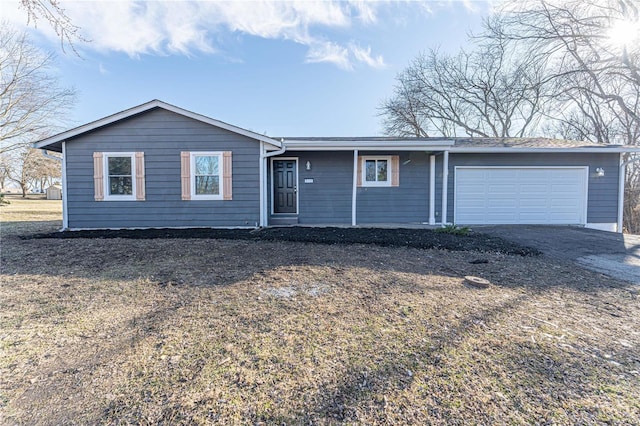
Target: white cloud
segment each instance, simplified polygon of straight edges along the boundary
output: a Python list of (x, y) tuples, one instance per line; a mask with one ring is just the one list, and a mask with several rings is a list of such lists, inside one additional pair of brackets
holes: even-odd
[(111, 73), (107, 70), (101, 62), (99, 65), (99, 70), (100, 74), (105, 75), (107, 75)]
[[(363, 49), (351, 43), (345, 45), (336, 40), (328, 40), (327, 31), (339, 29), (343, 34), (355, 25), (372, 25), (377, 22), (379, 13), (385, 2), (370, 2), (361, 0), (341, 1), (336, 0), (316, 1), (303, 0), (281, 1), (274, 0), (254, 1), (146, 1), (128, 0), (106, 1), (85, 1), (60, 2), (73, 22), (80, 26), (84, 37), (92, 42), (78, 47), (82, 49), (122, 52), (134, 57), (144, 54), (178, 54), (189, 55), (195, 52), (215, 53), (224, 50), (224, 46), (214, 44), (216, 35), (226, 31), (275, 40), (288, 40), (308, 47), (306, 62), (330, 62), (343, 69), (352, 69), (357, 63), (378, 68), (385, 62), (380, 55), (372, 56), (370, 47)], [(7, 19), (19, 24), (26, 23), (26, 14), (13, 13)], [(40, 22), (38, 28), (51, 38), (56, 37), (44, 22)]]
[(308, 63), (318, 63), (323, 62), (332, 63), (341, 68), (347, 70), (354, 69), (349, 59), (349, 50), (345, 47), (336, 44), (331, 42), (326, 42), (324, 43), (320, 43), (310, 48), (307, 54), (306, 61)]
[[(276, 0), (254, 1), (230, 1), (210, 0), (197, 2), (188, 0), (166, 1), (114, 0), (110, 1), (85, 0), (81, 1), (64, 1), (60, 3), (74, 23), (80, 27), (84, 38), (91, 41), (87, 44), (78, 43), (79, 49), (92, 49), (104, 52), (122, 52), (134, 57), (144, 54), (175, 54), (190, 55), (196, 52), (224, 54), (224, 46), (214, 44), (217, 35), (230, 31), (241, 35), (247, 35), (275, 40), (287, 40), (308, 47), (306, 62), (330, 62), (343, 69), (352, 69), (357, 63), (378, 68), (385, 63), (381, 56), (372, 56), (370, 47), (363, 49), (352, 43), (342, 44), (336, 40), (328, 40), (327, 31), (338, 29), (344, 32), (356, 25), (374, 25), (378, 19), (379, 8), (386, 3), (360, 0), (343, 1), (335, 0), (314, 1), (304, 0), (280, 1)], [(22, 10), (2, 7), (0, 19), (6, 19), (18, 25), (26, 24), (26, 13)], [(49, 38), (58, 38), (45, 22), (40, 21), (37, 29)]]
[(359, 46), (354, 43), (350, 43), (349, 47), (352, 53), (356, 60), (365, 64), (373, 68), (382, 68), (386, 66), (382, 55), (378, 55), (373, 58), (371, 51), (371, 47), (363, 48)]

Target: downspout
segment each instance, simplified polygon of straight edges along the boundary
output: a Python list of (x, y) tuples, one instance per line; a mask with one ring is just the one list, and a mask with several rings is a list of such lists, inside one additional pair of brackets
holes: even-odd
[(623, 232), (623, 223), (624, 201), (625, 182), (626, 172), (626, 166), (630, 164), (635, 162), (640, 161), (640, 156), (634, 157), (624, 162), (623, 153), (620, 153), (619, 177), (618, 198), (618, 212), (617, 221), (616, 232), (621, 233)]
[(447, 216), (447, 204), (448, 180), (449, 158), (449, 151), (444, 151), (443, 159), (442, 194), (442, 218), (441, 216), (442, 225), (446, 225), (448, 223)]
[(281, 139), (282, 148), (278, 150), (270, 152), (265, 152), (265, 144), (261, 142), (259, 171), (260, 175), (260, 226), (263, 227), (267, 226), (267, 212), (268, 208), (267, 203), (268, 198), (267, 191), (267, 175), (268, 171), (267, 162), (267, 158), (283, 154), (287, 149), (283, 139)]

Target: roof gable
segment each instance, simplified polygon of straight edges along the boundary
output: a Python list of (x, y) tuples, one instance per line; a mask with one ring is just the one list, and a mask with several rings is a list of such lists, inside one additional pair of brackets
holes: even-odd
[(38, 141), (33, 144), (34, 148), (48, 149), (54, 151), (61, 152), (61, 146), (62, 142), (97, 129), (108, 126), (125, 119), (159, 108), (217, 127), (266, 143), (278, 148), (282, 148), (282, 143), (275, 139), (196, 113), (178, 107), (159, 100), (153, 100), (148, 102), (103, 118)]

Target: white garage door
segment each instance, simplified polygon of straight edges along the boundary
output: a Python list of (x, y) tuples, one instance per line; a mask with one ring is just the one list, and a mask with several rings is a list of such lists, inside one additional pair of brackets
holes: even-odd
[(511, 167), (455, 167), (455, 224), (586, 224), (586, 209), (588, 169), (584, 167), (519, 168)]

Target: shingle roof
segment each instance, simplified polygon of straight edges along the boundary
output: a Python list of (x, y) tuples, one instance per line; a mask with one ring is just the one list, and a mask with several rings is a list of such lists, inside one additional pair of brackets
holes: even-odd
[[(470, 138), (421, 137), (389, 137), (374, 136), (372, 137), (282, 137), (286, 141), (344, 142), (344, 143), (364, 141), (391, 142), (454, 142), (454, 147), (459, 148), (471, 147), (476, 148), (594, 148), (619, 147), (622, 145), (610, 145), (592, 142), (568, 140), (548, 138), (486, 138), (482, 137)], [(273, 139), (279, 140), (282, 138), (278, 137)]]
[(423, 149), (448, 150), (452, 152), (508, 152), (512, 151), (553, 152), (561, 151), (582, 152), (597, 152), (601, 151), (620, 152), (640, 152), (640, 146), (609, 144), (548, 138), (467, 138), (423, 137), (400, 137), (375, 136), (371, 137), (285, 137), (281, 139), (290, 149), (297, 149), (301, 147), (309, 149), (324, 147), (331, 147), (335, 149), (367, 148), (362, 144), (366, 144), (372, 149)]
[(455, 142), (454, 146), (460, 148), (470, 147), (479, 148), (571, 148), (598, 148), (619, 147), (622, 145), (610, 145), (583, 141), (579, 141), (545, 138), (455, 138)]

